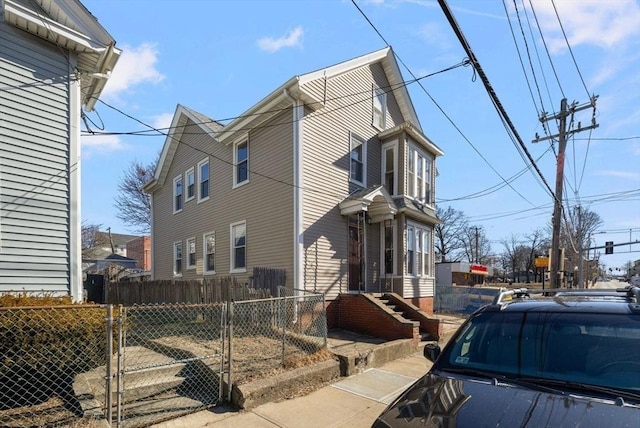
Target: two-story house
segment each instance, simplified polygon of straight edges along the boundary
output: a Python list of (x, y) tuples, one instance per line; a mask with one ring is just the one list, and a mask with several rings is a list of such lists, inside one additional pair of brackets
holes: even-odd
[(144, 187), (152, 199), (152, 270), (154, 279), (200, 279), (215, 275), (248, 278), (255, 266), (286, 269), (287, 287), (324, 293), (330, 302), (340, 294), (393, 291), (425, 311), (432, 312), (434, 286), (433, 227), (438, 221), (435, 211), (436, 158), (444, 153), (424, 135), (391, 47), (310, 73), (293, 77), (226, 126), (179, 104), (153, 180)]
[(70, 295), (77, 301), (82, 299), (82, 273), (80, 195), (80, 149), (81, 109), (92, 110), (120, 55), (113, 39), (90, 12), (77, 0), (0, 0), (0, 291), (34, 292)]

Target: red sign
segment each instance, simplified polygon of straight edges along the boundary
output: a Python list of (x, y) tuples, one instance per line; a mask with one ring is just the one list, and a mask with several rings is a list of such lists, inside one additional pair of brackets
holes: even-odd
[(470, 267), (470, 273), (475, 274), (488, 275), (488, 267), (481, 265), (476, 264), (472, 264)]

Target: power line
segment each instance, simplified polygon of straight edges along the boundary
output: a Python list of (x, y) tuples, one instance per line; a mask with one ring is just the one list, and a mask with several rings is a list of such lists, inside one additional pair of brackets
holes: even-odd
[[(231, 131), (225, 130), (222, 122), (229, 122), (238, 119), (271, 115), (290, 110), (291, 106), (280, 108), (243, 115), (214, 120), (194, 122), (195, 125), (199, 125), (216, 124), (222, 127), (217, 133), (222, 134), (230, 132), (247, 131), (247, 132), (258, 129), (263, 129), (284, 124), (293, 124), (293, 120), (270, 125), (266, 124), (252, 127), (242, 128), (235, 128)], [(373, 93), (369, 90), (354, 92), (332, 98), (327, 98), (324, 102), (336, 101), (361, 95), (365, 95), (365, 97), (344, 105), (335, 108), (322, 111), (314, 112), (315, 116), (327, 114), (362, 103), (371, 101)], [(468, 65), (468, 60), (464, 58), (461, 62), (429, 74), (407, 81), (405, 81), (392, 85), (385, 86), (380, 88), (386, 94), (390, 93), (398, 89), (420, 81), (427, 78)], [(149, 130), (145, 130), (121, 132), (92, 132), (91, 135), (125, 135), (148, 136), (157, 136), (158, 132), (176, 129), (171, 127), (162, 127)], [(110, 108), (118, 111), (117, 108), (107, 103), (101, 99), (96, 100)], [(120, 111), (119, 112), (140, 123), (137, 119), (129, 116), (125, 113)], [(195, 134), (198, 135), (201, 131), (194, 133), (184, 132), (183, 135)], [(157, 133), (150, 134), (152, 131)]]
[(577, 71), (584, 88), (587, 94), (587, 97), (590, 98), (591, 96), (589, 91), (587, 88), (581, 72), (576, 61), (574, 54), (568, 39), (561, 20), (556, 7), (554, 0), (551, 0), (552, 5), (563, 35), (565, 41), (571, 55), (572, 59)]
[(516, 139), (545, 186), (549, 194), (555, 199), (557, 197), (549, 185), (529, 152), (510, 119), (506, 111), (499, 100), (488, 79), (473, 52), (453, 15), (449, 9), (445, 0), (438, 0), (439, 3), (446, 17), (453, 29), (474, 67), (478, 73), (495, 107), (496, 107), (504, 121), (508, 124), (509, 128)]
[[(447, 114), (444, 110), (431, 95), (422, 84), (420, 81), (418, 84), (431, 101), (440, 111), (443, 115), (451, 124), (454, 128), (473, 149), (478, 155), (489, 167), (499, 177), (517, 194), (524, 200), (530, 204), (533, 205), (527, 198), (514, 188), (511, 185), (493, 166), (475, 146), (455, 123)], [(354, 0), (351, 0), (358, 10), (374, 30), (389, 47), (389, 44), (372, 22), (366, 15), (357, 5)], [(411, 70), (394, 50), (394, 54), (400, 64), (408, 71), (411, 76), (415, 78), (415, 74)]]

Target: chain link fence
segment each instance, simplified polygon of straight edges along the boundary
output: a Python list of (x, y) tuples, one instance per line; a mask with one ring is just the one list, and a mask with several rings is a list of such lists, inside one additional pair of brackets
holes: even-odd
[(499, 293), (500, 289), (496, 288), (474, 287), (442, 285), (436, 285), (435, 289), (434, 306), (434, 312), (440, 313), (470, 314), (481, 307), (492, 302)]
[(231, 354), (228, 371), (234, 384), (241, 384), (251, 381), (259, 372), (263, 375), (273, 375), (288, 369), (299, 367), (326, 358), (327, 332), (326, 314), (324, 307), (324, 296), (320, 294), (302, 294), (295, 296), (258, 300), (233, 302), (231, 309), (232, 328), (230, 332), (231, 340), (230, 344)]
[(258, 300), (204, 304), (136, 305), (127, 307), (107, 305), (81, 306), (0, 308), (0, 427), (64, 426), (83, 427), (107, 426), (146, 426), (212, 407), (224, 399), (230, 400), (233, 385), (248, 382), (327, 358), (327, 329), (324, 295), (297, 292), (292, 296)]
[[(108, 308), (97, 306), (59, 306), (55, 307), (24, 307), (0, 308), (0, 427), (67, 426), (80, 418), (91, 419), (95, 416), (94, 410), (98, 409), (98, 417), (103, 417), (103, 412), (95, 399), (105, 395), (105, 367), (112, 342), (108, 341), (106, 321)], [(94, 374), (102, 379), (93, 390), (76, 383), (76, 379), (86, 373)]]

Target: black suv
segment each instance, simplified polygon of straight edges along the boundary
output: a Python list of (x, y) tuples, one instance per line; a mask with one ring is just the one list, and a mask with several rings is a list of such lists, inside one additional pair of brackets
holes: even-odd
[(479, 309), (462, 325), (443, 350), (436, 343), (425, 346), (425, 356), (434, 363), (430, 371), (396, 399), (376, 420), (374, 427), (632, 427), (640, 428), (640, 287), (630, 287), (607, 290), (534, 290), (521, 289), (502, 291), (492, 304)]

